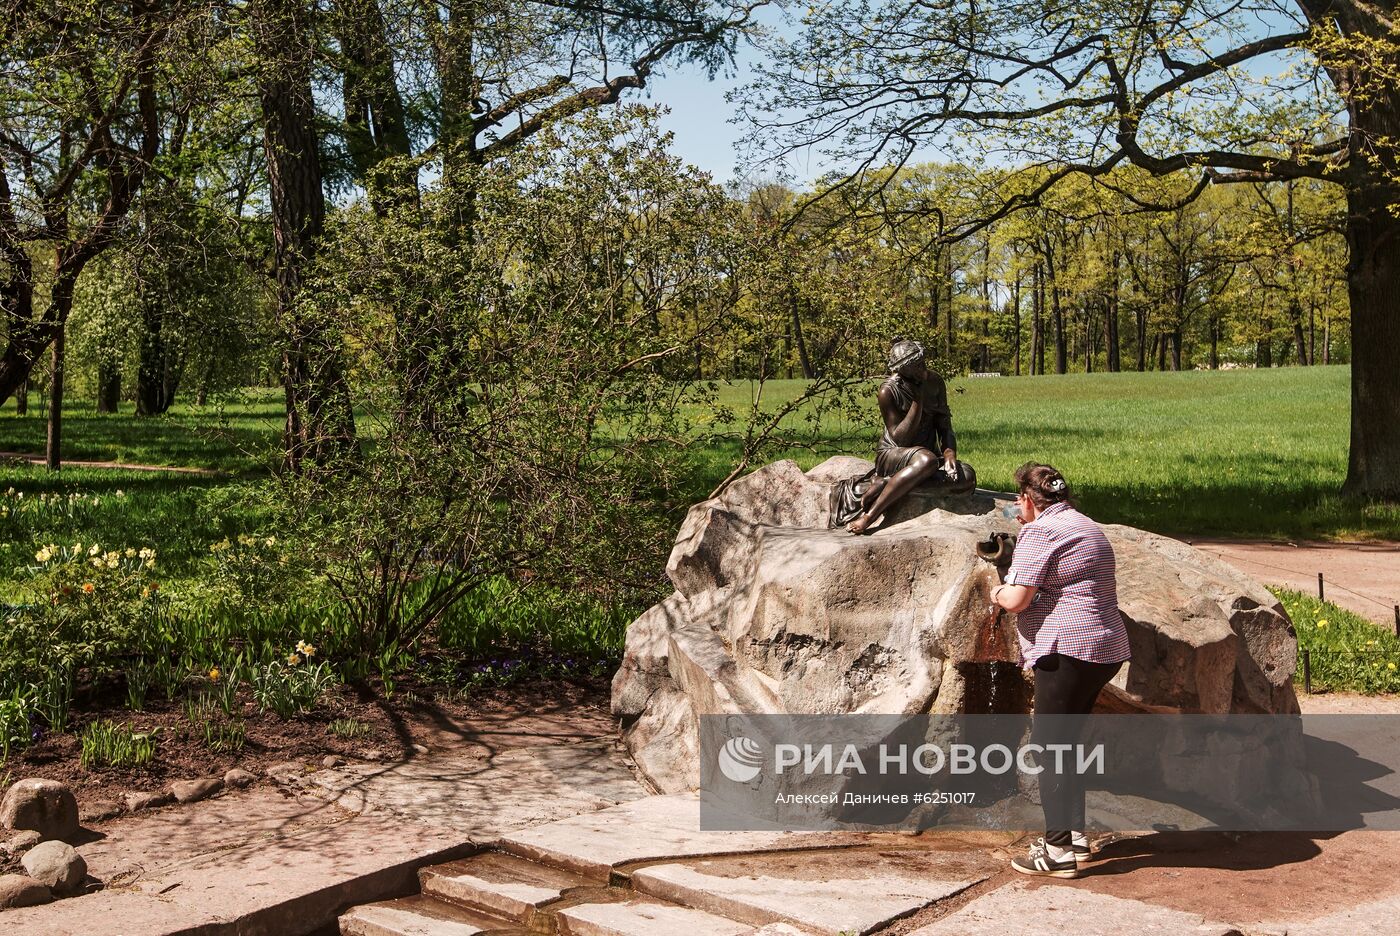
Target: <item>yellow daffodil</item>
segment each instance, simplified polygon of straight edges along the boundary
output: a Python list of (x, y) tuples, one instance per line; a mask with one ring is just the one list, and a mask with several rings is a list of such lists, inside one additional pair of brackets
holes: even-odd
[(101, 548), (98, 544), (94, 543), (90, 547), (88, 551), (88, 556), (97, 556), (101, 552)]
[(1328, 628), (1329, 622), (1326, 618), (1318, 620), (1317, 625), (1318, 629), (1324, 629)]
[(208, 676), (211, 682), (217, 683), (221, 677), (221, 672), (217, 666), (214, 666), (209, 672)]
[(297, 652), (307, 658), (313, 657), (317, 649), (312, 645), (304, 641), (299, 641), (297, 645)]
[(296, 653), (290, 653), (287, 658), (287, 664), (294, 666), (300, 664), (302, 658)]
[(1397, 668), (1397, 664), (1394, 662), (1388, 662), (1387, 665), (1387, 669), (1394, 672)]

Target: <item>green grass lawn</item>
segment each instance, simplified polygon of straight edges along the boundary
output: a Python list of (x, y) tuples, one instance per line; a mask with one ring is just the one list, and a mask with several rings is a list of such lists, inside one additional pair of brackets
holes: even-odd
[[(1281, 538), (1400, 539), (1400, 506), (1346, 502), (1336, 495), (1345, 477), (1349, 431), (1349, 367), (1334, 366), (1212, 372), (1091, 374), (1024, 378), (953, 378), (948, 385), (961, 458), (975, 466), (981, 486), (1007, 490), (1016, 467), (1029, 460), (1053, 464), (1065, 473), (1086, 511), (1101, 521), (1129, 524), (1168, 534)], [(838, 450), (872, 456), (877, 416), (871, 382), (868, 431), (844, 419), (831, 419), (806, 440), (812, 446), (773, 453), (769, 458), (791, 457), (807, 468)], [(769, 383), (764, 392), (766, 408), (801, 393), (801, 381)], [(724, 388), (723, 401), (740, 412), (750, 406), (751, 386), (735, 383)], [(709, 473), (721, 478), (729, 451), (716, 451)]]
[(1302, 656), (1305, 650), (1309, 657), (1312, 691), (1347, 691), (1368, 694), (1400, 692), (1400, 636), (1336, 605), (1299, 592), (1285, 589), (1272, 589), (1284, 606), (1297, 631), (1300, 657), (1294, 680), (1301, 692), (1304, 683)]
[[(283, 421), (283, 403), (279, 390), (255, 389), (203, 407), (181, 403), (162, 416), (138, 418), (132, 414), (131, 404), (124, 401), (119, 414), (96, 414), (93, 400), (68, 400), (64, 405), (62, 454), (65, 459), (204, 468), (230, 473), (243, 473), (263, 468), (276, 453)], [(15, 417), (13, 398), (0, 408), (0, 452), (42, 455), (45, 449), (46, 429), (38, 394), (31, 394), (28, 416)]]
[[(1216, 372), (1092, 374), (1027, 378), (955, 378), (948, 383), (961, 457), (975, 466), (982, 486), (1008, 490), (1014, 468), (1029, 459), (1052, 463), (1065, 472), (1088, 513), (1105, 522), (1125, 523), (1170, 534), (1289, 538), (1400, 538), (1400, 509), (1392, 505), (1360, 505), (1335, 496), (1345, 476), (1349, 404), (1349, 368), (1320, 367)], [(95, 414), (89, 401), (74, 401), (65, 412), (66, 458), (213, 468), (225, 473), (220, 479), (70, 468), (57, 475), (15, 463), (0, 466), (0, 491), (11, 485), (28, 492), (123, 489), (135, 495), (115, 518), (122, 539), (161, 537), (194, 554), (240, 525), (208, 492), (255, 478), (275, 462), (281, 424), (281, 402), (276, 391), (261, 389), (206, 408), (179, 404), (167, 416), (145, 419)], [(872, 380), (867, 410), (857, 417), (831, 416), (812, 432), (797, 414), (788, 420), (803, 445), (765, 454), (765, 461), (790, 456), (807, 468), (838, 451), (872, 455), (877, 421)], [(14, 417), (12, 402), (0, 410), (0, 451), (42, 453), (45, 425), (35, 404), (26, 418)], [(718, 442), (703, 451), (687, 500), (702, 498), (731, 469), (738, 443)], [(750, 405), (752, 385), (735, 382), (721, 387), (721, 403), (742, 415)], [(765, 409), (801, 393), (802, 381), (776, 381), (764, 388)]]

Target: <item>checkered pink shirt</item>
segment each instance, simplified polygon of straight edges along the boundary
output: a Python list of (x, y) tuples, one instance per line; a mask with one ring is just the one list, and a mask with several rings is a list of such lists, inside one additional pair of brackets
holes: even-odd
[(1126, 661), (1130, 656), (1129, 640), (1117, 603), (1114, 551), (1097, 523), (1065, 503), (1052, 504), (1020, 530), (1006, 583), (1038, 587), (1033, 603), (1016, 617), (1023, 666), (1030, 669), (1042, 656), (1057, 653), (1089, 662), (1110, 663)]

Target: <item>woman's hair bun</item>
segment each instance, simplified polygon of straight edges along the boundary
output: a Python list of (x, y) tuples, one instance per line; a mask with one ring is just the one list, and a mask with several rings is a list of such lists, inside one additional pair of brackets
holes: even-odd
[(1061, 473), (1052, 466), (1028, 461), (1015, 472), (1015, 481), (1020, 492), (1029, 495), (1039, 508), (1043, 508), (1053, 503), (1074, 503), (1067, 482)]

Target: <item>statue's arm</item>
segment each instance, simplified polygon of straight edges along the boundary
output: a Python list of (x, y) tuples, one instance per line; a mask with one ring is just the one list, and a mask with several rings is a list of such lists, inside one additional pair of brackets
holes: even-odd
[(935, 425), (937, 433), (942, 445), (941, 453), (944, 458), (950, 461), (955, 459), (957, 446), (956, 439), (950, 415), (940, 413), (935, 416)]
[(894, 392), (887, 386), (882, 386), (879, 391), (878, 398), (882, 416), (886, 427), (894, 441), (901, 446), (911, 445), (916, 437), (922, 414), (922, 407), (920, 401), (916, 395), (907, 412), (901, 414), (898, 409)]

